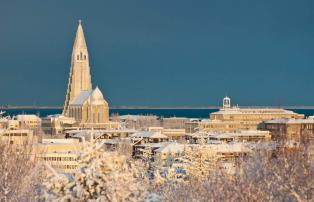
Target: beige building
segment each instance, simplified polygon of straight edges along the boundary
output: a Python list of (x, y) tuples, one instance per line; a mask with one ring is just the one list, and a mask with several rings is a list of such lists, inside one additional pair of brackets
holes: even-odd
[(131, 140), (134, 145), (150, 143), (156, 143), (165, 142), (169, 141), (169, 137), (165, 135), (164, 136), (161, 132), (145, 131), (139, 131), (130, 136), (131, 138)]
[[(1, 117), (0, 115), (0, 128), (11, 129), (15, 130), (22, 129), (37, 129), (41, 127), (41, 118), (36, 115), (28, 114), (22, 114), (18, 115), (13, 117), (13, 118), (9, 116), (5, 117)], [(3, 111), (2, 113), (4, 113)]]
[(210, 120), (206, 122), (200, 124), (200, 129), (205, 131), (216, 132), (234, 132), (242, 130), (256, 130), (262, 128), (262, 124), (266, 121), (285, 118), (288, 119), (304, 119), (304, 115), (295, 113), (295, 112), (279, 108), (240, 108), (236, 106), (231, 108), (231, 103), (230, 98), (226, 97), (223, 100), (223, 106), (218, 112), (210, 113)]
[(303, 138), (303, 140), (310, 141), (314, 141), (314, 119), (311, 118), (307, 119), (280, 119), (268, 121), (265, 124), (264, 129), (271, 131), (272, 139), (277, 140), (291, 140), (291, 139), (299, 141)]
[(58, 172), (63, 173), (73, 173), (79, 168), (79, 164), (77, 161), (79, 156), (83, 150), (83, 144), (77, 140), (73, 139), (42, 139), (42, 143), (34, 144), (33, 147), (33, 155), (39, 160), (43, 161), (49, 165)]
[(81, 22), (79, 22), (75, 40), (73, 47), (71, 63), (70, 74), (66, 98), (64, 107), (63, 114), (68, 117), (73, 117), (79, 125), (84, 125), (84, 127), (95, 127), (99, 128), (104, 127), (109, 120), (109, 109), (108, 104), (104, 98), (102, 93), (97, 86), (93, 91), (90, 72), (89, 59), (88, 51)]
[(63, 135), (65, 131), (69, 130), (73, 130), (75, 128), (73, 128), (76, 122), (74, 118), (72, 117), (68, 117), (61, 115), (51, 115), (42, 119), (42, 128), (45, 134), (50, 135)]
[(42, 122), (41, 118), (36, 115), (28, 114), (30, 115), (24, 114), (20, 115), (18, 115), (16, 116), (16, 120), (19, 122), (20, 126), (20, 128), (32, 129), (36, 129), (41, 127), (41, 120)]
[(137, 132), (136, 130), (132, 129), (105, 129), (107, 130), (101, 129), (81, 129), (77, 130), (69, 130), (65, 132), (65, 137), (68, 138), (73, 138), (82, 140), (83, 138), (88, 141), (89, 141), (93, 138), (94, 139), (104, 140), (105, 139), (111, 139), (120, 140), (128, 138), (131, 135)]
[(271, 136), (269, 131), (252, 131), (248, 130), (250, 131), (244, 131), (228, 133), (211, 134), (209, 137), (209, 140), (212, 140), (226, 142), (235, 142), (233, 141), (240, 142), (266, 142), (271, 141)]
[(38, 139), (36, 135), (35, 137), (32, 130), (24, 129), (22, 130), (0, 129), (0, 141), (6, 144), (23, 145), (30, 145), (33, 143), (37, 143), (38, 141)]
[(162, 134), (167, 136), (171, 140), (176, 140), (185, 139), (186, 135), (185, 129), (174, 129), (170, 128), (156, 127), (148, 127), (148, 131), (155, 132), (160, 132)]

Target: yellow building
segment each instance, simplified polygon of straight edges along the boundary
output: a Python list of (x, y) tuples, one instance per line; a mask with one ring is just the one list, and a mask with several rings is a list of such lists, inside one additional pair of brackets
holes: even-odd
[(34, 129), (40, 128), (41, 126), (41, 118), (36, 115), (28, 114), (29, 115), (25, 114), (21, 114), (23, 115), (18, 115), (17, 114), (16, 119), (19, 123), (21, 128)]
[(73, 139), (43, 139), (42, 143), (33, 144), (33, 155), (39, 160), (43, 161), (49, 165), (58, 172), (63, 173), (73, 173), (79, 168), (79, 164), (77, 161), (80, 154), (83, 149), (83, 144), (78, 141), (79, 140)]
[(234, 132), (230, 133), (230, 132), (225, 133), (213, 134), (209, 136), (209, 140), (213, 140), (225, 142), (234, 142), (232, 141), (241, 142), (266, 142), (271, 141), (271, 136), (269, 131), (252, 131), (248, 130), (250, 131), (244, 131)]
[(150, 127), (149, 126), (148, 131), (155, 132), (160, 132), (162, 134), (167, 136), (171, 140), (176, 140), (185, 139), (186, 135), (185, 129), (175, 129), (159, 127)]
[(0, 129), (0, 138), (1, 142), (3, 142), (7, 144), (22, 145), (29, 145), (33, 143), (37, 143), (38, 141), (38, 139), (36, 135), (35, 137), (32, 130), (25, 129), (21, 130), (21, 129), (16, 130), (8, 129)]
[[(22, 114), (15, 116), (12, 118), (9, 116), (5, 117), (1, 117), (0, 115), (0, 128), (15, 129), (15, 130), (22, 129), (37, 129), (41, 127), (41, 118), (36, 115), (28, 114)], [(2, 113), (4, 113), (3, 111)]]
[(67, 130), (73, 130), (75, 126), (76, 121), (75, 120), (73, 117), (68, 117), (61, 115), (50, 115), (42, 119), (42, 128), (45, 134), (50, 135), (64, 135), (64, 132)]
[(220, 131), (229, 132), (234, 132), (242, 130), (256, 130), (262, 128), (262, 124), (266, 121), (285, 118), (288, 119), (304, 119), (304, 115), (295, 113), (295, 112), (279, 108), (247, 108), (231, 107), (231, 103), (230, 98), (226, 97), (223, 100), (223, 106), (218, 112), (210, 113), (210, 120), (206, 122), (200, 124), (200, 129), (205, 131), (216, 132), (222, 132)]
[(134, 145), (150, 143), (156, 143), (165, 142), (169, 141), (169, 137), (165, 135), (164, 136), (161, 132), (143, 131), (139, 131), (130, 136), (131, 140)]
[(293, 139), (294, 140), (301, 141), (302, 139), (306, 141), (314, 141), (314, 119), (310, 118), (306, 119), (280, 119), (268, 121), (265, 124), (265, 129), (270, 131), (273, 139), (276, 140), (289, 140)]

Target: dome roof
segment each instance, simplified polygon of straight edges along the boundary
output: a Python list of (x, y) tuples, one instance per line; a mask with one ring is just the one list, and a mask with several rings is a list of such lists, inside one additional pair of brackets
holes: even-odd
[(226, 96), (222, 99), (231, 99), (227, 96)]
[(102, 93), (98, 87), (96, 87), (95, 90), (94, 89), (90, 96), (90, 102), (92, 105), (96, 105), (107, 104), (107, 102), (105, 101)]

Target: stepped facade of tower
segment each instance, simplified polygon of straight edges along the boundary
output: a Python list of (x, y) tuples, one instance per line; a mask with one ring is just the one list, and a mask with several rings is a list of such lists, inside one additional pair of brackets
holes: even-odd
[(86, 42), (83, 29), (81, 22), (79, 22), (74, 43), (72, 52), (71, 65), (67, 91), (66, 98), (63, 111), (63, 115), (69, 117), (73, 117), (80, 124), (98, 124), (105, 123), (109, 121), (109, 109), (107, 101), (104, 98), (102, 93), (98, 87), (93, 90), (92, 86), (87, 45)]

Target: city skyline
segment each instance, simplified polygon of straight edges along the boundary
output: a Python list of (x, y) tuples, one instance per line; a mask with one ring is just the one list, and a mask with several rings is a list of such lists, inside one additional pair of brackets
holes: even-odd
[[(0, 59), (2, 60), (0, 88), (1, 92), (0, 105), (62, 105), (65, 94), (69, 72), (72, 42), (78, 20), (82, 19), (90, 53), (92, 78), (100, 87), (111, 105), (120, 106), (220, 106), (221, 100), (225, 95), (231, 96), (234, 104), (245, 106), (264, 105), (279, 106), (314, 105), (314, 94), (309, 90), (314, 84), (312, 77), (314, 73), (312, 56), (314, 51), (314, 46), (311, 9), (314, 5), (309, 0), (294, 5), (292, 1), (279, 1), (283, 4), (266, 1), (262, 3), (247, 1), (241, 1), (236, 4), (230, 1), (230, 6), (217, 2), (199, 2), (194, 12), (185, 1), (180, 3), (158, 2), (125, 2), (121, 5), (111, 2), (88, 5), (77, 2), (73, 8), (73, 0), (63, 4), (53, 3), (38, 4), (36, 8), (24, 3), (19, 8), (13, 3), (0, 3), (0, 20), (2, 27), (0, 42)], [(58, 16), (53, 16), (53, 11), (61, 9)], [(41, 19), (37, 19), (35, 13), (40, 13)], [(14, 17), (14, 12), (19, 12), (19, 17)], [(280, 10), (280, 15), (276, 13)]]

